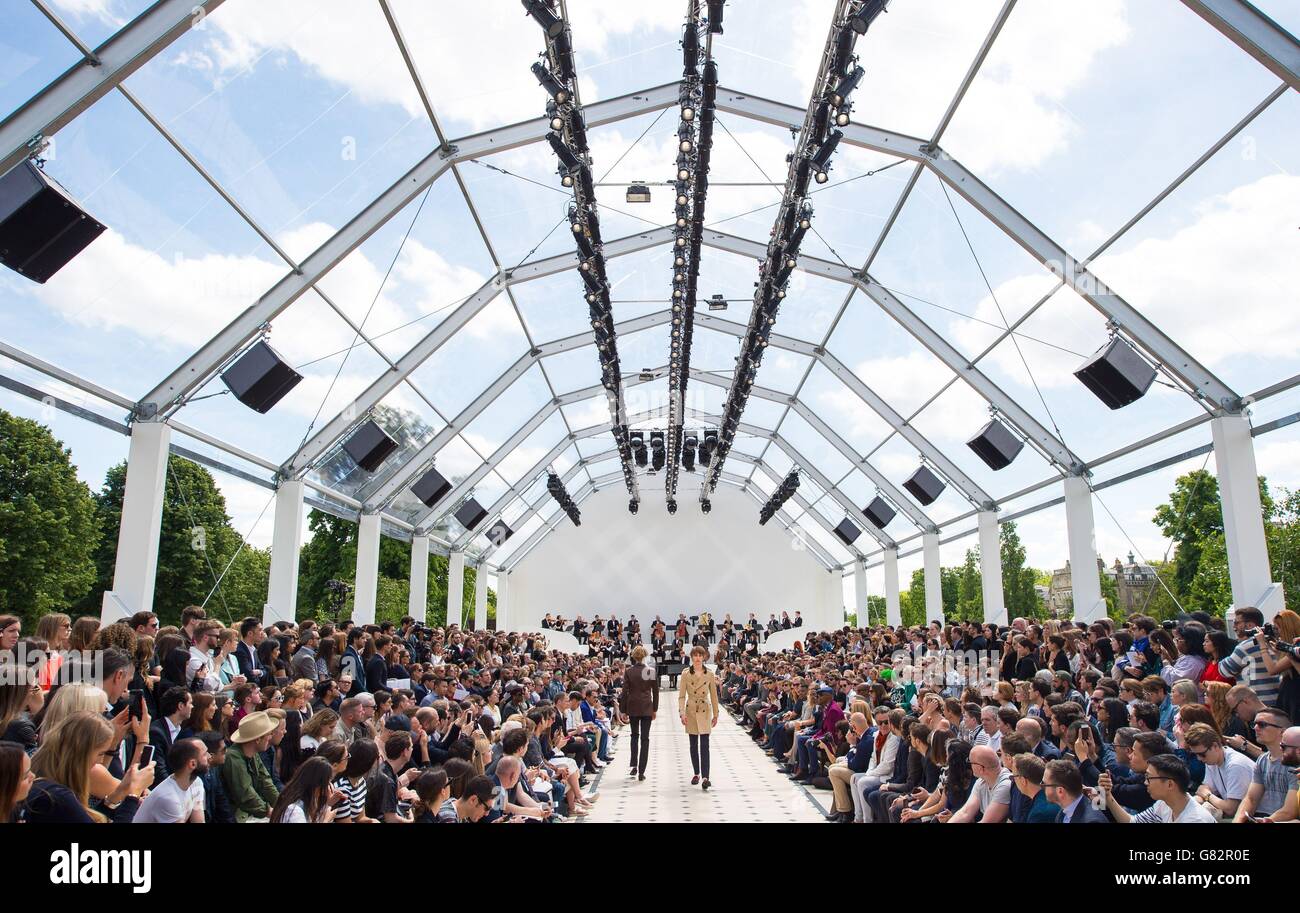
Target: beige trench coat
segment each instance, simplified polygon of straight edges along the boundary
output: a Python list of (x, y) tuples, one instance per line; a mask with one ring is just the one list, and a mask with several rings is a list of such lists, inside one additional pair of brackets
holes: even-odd
[(679, 715), (685, 717), (687, 733), (693, 735), (710, 734), (712, 727), (713, 719), (719, 715), (719, 682), (714, 674), (706, 669), (703, 675), (696, 675), (689, 666), (678, 678), (678, 705)]

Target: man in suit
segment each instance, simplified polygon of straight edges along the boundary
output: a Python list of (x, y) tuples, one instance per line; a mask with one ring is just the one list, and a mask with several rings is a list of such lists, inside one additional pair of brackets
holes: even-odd
[(637, 776), (639, 781), (644, 781), (648, 764), (650, 724), (656, 716), (659, 703), (659, 681), (658, 670), (645, 664), (647, 649), (639, 643), (631, 652), (632, 664), (624, 674), (620, 708), (624, 718), (631, 726), (631, 773)]
[(295, 679), (306, 679), (315, 684), (318, 680), (318, 673), (316, 663), (317, 650), (320, 642), (319, 634), (313, 627), (303, 634), (298, 650), (294, 653), (291, 663), (291, 668)]
[(1062, 809), (1056, 819), (1056, 823), (1109, 823), (1105, 815), (1091, 806), (1091, 801), (1084, 796), (1082, 775), (1074, 761), (1059, 759), (1048, 762), (1041, 785), (1047, 799)]
[(345, 697), (354, 697), (363, 692), (366, 686), (364, 662), (361, 655), (361, 651), (364, 647), (369, 634), (363, 629), (355, 626), (347, 632), (347, 645), (340, 664), (340, 673), (349, 675), (351, 679), (351, 686)]
[(240, 642), (236, 648), (236, 658), (240, 671), (249, 682), (261, 685), (266, 684), (266, 673), (257, 656), (257, 648), (265, 637), (265, 633), (261, 624), (256, 618), (250, 616), (243, 619), (239, 626)]
[(149, 730), (149, 743), (154, 749), (154, 758), (156, 765), (153, 786), (158, 786), (170, 773), (167, 762), (167, 758), (182, 728), (190, 717), (192, 708), (192, 697), (189, 691), (183, 687), (177, 686), (168, 689), (161, 697), (159, 704), (160, 718), (152, 721)]

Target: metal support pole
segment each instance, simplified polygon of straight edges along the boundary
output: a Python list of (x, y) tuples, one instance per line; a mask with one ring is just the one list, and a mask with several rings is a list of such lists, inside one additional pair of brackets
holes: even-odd
[(898, 564), (898, 547), (884, 549), (884, 566), (886, 609), (886, 619), (888, 624), (892, 626), (898, 626), (902, 624)]
[(476, 567), (475, 580), (474, 619), (474, 630), (481, 632), (487, 629), (487, 567), (481, 563)]
[(496, 631), (503, 632), (508, 632), (509, 592), (509, 573), (499, 573), (497, 577), (496, 624)]
[(854, 587), (855, 595), (854, 602), (857, 624), (858, 628), (867, 626), (869, 620), (868, 601), (868, 593), (866, 577), (865, 562), (860, 560), (853, 563), (854, 575)]
[(1211, 427), (1224, 524), (1225, 540), (1234, 607), (1256, 606), (1263, 612), (1266, 620), (1270, 621), (1286, 606), (1282, 586), (1273, 581), (1264, 529), (1256, 463), (1250, 426), (1244, 415), (1224, 415), (1211, 420)]
[(464, 596), (463, 592), (464, 580), (465, 555), (464, 551), (455, 550), (450, 553), (448, 568), (447, 597), (447, 622), (448, 628), (452, 625), (460, 626), (462, 622)]
[(939, 533), (925, 533), (922, 538), (923, 547), (925, 601), (926, 621), (943, 619), (942, 579), (939, 546)]
[(376, 618), (378, 575), (378, 564), (381, 536), (381, 516), (377, 514), (362, 514), (359, 519), (357, 559), (352, 620), (357, 625), (373, 624)]
[(1106, 616), (1106, 605), (1101, 593), (1091, 488), (1086, 478), (1079, 476), (1071, 476), (1064, 479), (1065, 507), (1073, 602), (1073, 618), (1091, 623)]
[(263, 624), (268, 625), (277, 620), (295, 620), (304, 511), (304, 495), (305, 485), (302, 481), (286, 480), (280, 483), (276, 491), (273, 535), (267, 600), (263, 610)]
[(409, 607), (408, 612), (416, 622), (423, 623), (427, 621), (428, 588), (429, 538), (427, 534), (418, 533), (412, 536), (411, 547)]
[(171, 430), (169, 426), (136, 423), (131, 426), (131, 436), (112, 590), (105, 592), (101, 609), (101, 624), (106, 625), (139, 611), (152, 610), (169, 453)]
[(997, 514), (992, 511), (980, 511), (977, 515), (980, 554), (984, 620), (1001, 625), (1008, 624), (1003, 587), (1000, 547), (1000, 535)]

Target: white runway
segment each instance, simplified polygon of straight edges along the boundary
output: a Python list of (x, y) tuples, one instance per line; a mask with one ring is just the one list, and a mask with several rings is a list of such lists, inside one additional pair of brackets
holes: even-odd
[(662, 690), (660, 711), (651, 728), (651, 749), (646, 781), (640, 782), (628, 774), (631, 761), (630, 726), (621, 730), (613, 763), (605, 769), (599, 783), (600, 800), (584, 822), (597, 823), (629, 822), (704, 823), (719, 821), (770, 822), (821, 822), (823, 817), (804, 791), (778, 772), (770, 757), (764, 754), (724, 709), (711, 737), (710, 791), (689, 784), (692, 774), (688, 737), (676, 712), (677, 691)]

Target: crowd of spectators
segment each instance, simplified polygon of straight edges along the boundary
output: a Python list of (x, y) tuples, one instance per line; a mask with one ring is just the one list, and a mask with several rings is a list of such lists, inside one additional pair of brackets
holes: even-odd
[(381, 625), (319, 624), (311, 620), (263, 625), (256, 617), (225, 624), (190, 606), (177, 626), (164, 626), (148, 611), (103, 627), (96, 618), (48, 614), (28, 633), (18, 617), (0, 615), (0, 822), (57, 823), (354, 823), (557, 822), (584, 816), (599, 798), (589, 779), (611, 759), (621, 722), (616, 705), (623, 664), (548, 650), (545, 634), (482, 632), (426, 627), (409, 618)]
[(830, 822), (1037, 823), (1296, 822), (1298, 766), (1300, 762), (1300, 675), (1300, 616), (1285, 610), (1269, 625), (1255, 608), (1239, 608), (1230, 623), (1199, 612), (1164, 623), (1135, 614), (1124, 623), (1014, 620), (1009, 627), (969, 622), (911, 628), (883, 626), (810, 633), (801, 648), (738, 658), (717, 656), (727, 707), (783, 772), (805, 786), (830, 792)]

